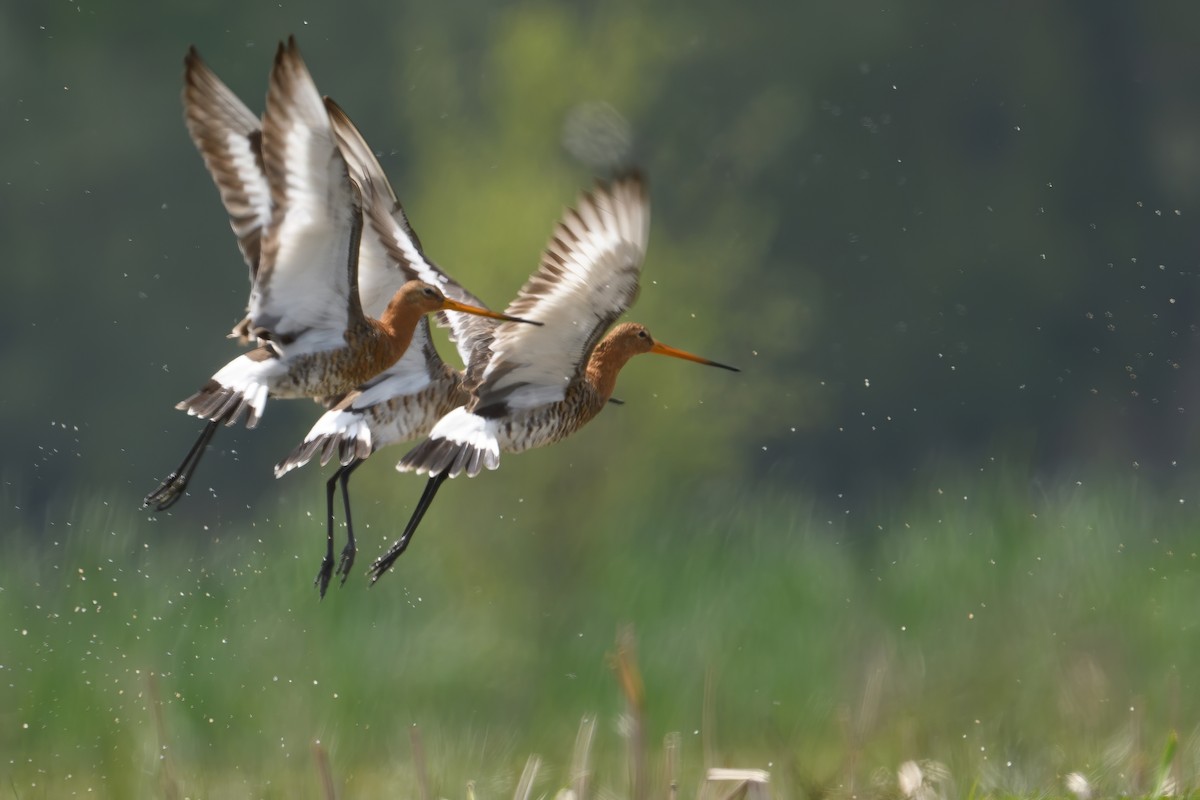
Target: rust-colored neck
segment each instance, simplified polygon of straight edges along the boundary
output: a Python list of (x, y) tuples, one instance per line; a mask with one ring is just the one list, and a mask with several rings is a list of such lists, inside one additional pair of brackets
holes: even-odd
[(602, 403), (608, 401), (614, 391), (619, 372), (636, 353), (625, 340), (610, 334), (597, 344), (589, 359), (586, 371), (587, 379), (599, 396)]
[(387, 306), (379, 320), (371, 320), (375, 329), (384, 335), (380, 346), (382, 359), (389, 359), (384, 369), (388, 368), (405, 353), (412, 341), (417, 325), (424, 314), (423, 310), (409, 303), (395, 302)]

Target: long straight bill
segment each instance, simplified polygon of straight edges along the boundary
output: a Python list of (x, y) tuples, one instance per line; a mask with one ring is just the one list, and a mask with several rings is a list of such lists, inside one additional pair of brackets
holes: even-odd
[(542, 323), (504, 314), (480, 307), (466, 304), (446, 298), (443, 303), (443, 309), (448, 310), (462, 312), (505, 321), (523, 323), (542, 326)]
[(650, 352), (691, 361), (736, 372), (741, 372), (738, 368), (703, 358), (679, 349), (655, 342), (651, 348)]

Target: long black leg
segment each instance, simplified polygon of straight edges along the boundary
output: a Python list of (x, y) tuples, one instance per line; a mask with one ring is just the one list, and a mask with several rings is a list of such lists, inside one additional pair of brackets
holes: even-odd
[(154, 506), (156, 510), (163, 511), (175, 504), (182, 496), (219, 424), (220, 419), (213, 419), (208, 421), (201, 433), (178, 468), (173, 472), (152, 492), (145, 497), (143, 503), (144, 507)]
[(334, 511), (333, 506), (338, 476), (342, 473), (340, 469), (329, 478), (326, 485), (327, 503), (327, 543), (326, 552), (317, 576), (314, 581), (314, 585), (318, 588), (322, 600), (326, 592), (333, 572), (334, 561), (333, 557), (334, 539)]
[(435, 476), (431, 476), (415, 509), (402, 535), (389, 549), (386, 553), (374, 562), (368, 573), (373, 584), (386, 572), (406, 549), (415, 531), (436, 495), (437, 491), (447, 478), (447, 474), (443, 472)]
[(349, 575), (354, 563), (357, 550), (356, 541), (353, 530), (350, 500), (348, 490), (348, 480), (355, 469), (363, 463), (363, 459), (357, 459), (340, 468), (334, 476), (340, 478), (348, 541), (342, 552), (337, 570), (337, 574), (341, 576), (341, 584), (343, 585)]

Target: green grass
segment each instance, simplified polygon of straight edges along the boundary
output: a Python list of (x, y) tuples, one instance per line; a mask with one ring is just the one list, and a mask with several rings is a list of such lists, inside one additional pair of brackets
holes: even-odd
[[(543, 758), (533, 797), (565, 787), (580, 718), (595, 713), (594, 785), (627, 797), (626, 744), (617, 728), (626, 706), (609, 667), (618, 628), (633, 625), (645, 691), (645, 737), (657, 782), (666, 736), (678, 731), (682, 796), (691, 796), (707, 765), (767, 769), (777, 796), (898, 796), (897, 769), (909, 759), (944, 764), (948, 797), (1064, 796), (1066, 774), (1079, 771), (1102, 794), (1146, 794), (1172, 780), (1183, 791), (1200, 787), (1200, 644), (1199, 515), (1186, 503), (1128, 484), (1069, 486), (1046, 495), (1012, 481), (949, 481), (880, 511), (818, 507), (786, 497), (683, 496), (625, 505), (570, 521), (512, 519), (524, 507), (511, 500), (507, 520), (467, 505), (432, 516), (398, 569), (370, 591), (357, 578), (319, 603), (311, 584), (322, 545), (319, 498), (300, 495), (213, 532), (171, 517), (147, 518), (91, 498), (39, 523), (9, 504), (0, 556), (0, 780), (14, 797), (102, 796), (273, 797), (322, 797), (312, 744), (324, 747), (340, 797), (417, 796), (411, 732), (419, 729), (432, 792), (449, 797), (510, 797), (530, 753)], [(393, 531), (380, 521), (403, 517), (406, 497), (363, 504), (360, 572)]]

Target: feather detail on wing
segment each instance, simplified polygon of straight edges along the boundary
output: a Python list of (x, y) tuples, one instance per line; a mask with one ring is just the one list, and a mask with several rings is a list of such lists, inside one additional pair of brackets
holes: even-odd
[(262, 161), (260, 120), (245, 105), (205, 64), (193, 46), (185, 57), (185, 78), (182, 96), (188, 131), (218, 189), (253, 282), (259, 265), (262, 232), (271, 219), (271, 199)]
[[(424, 263), (420, 242), (411, 226), (370, 146), (343, 110), (330, 97), (325, 97), (324, 102), (333, 132), (351, 177), (363, 193), (364, 231), (358, 266), (359, 291), (365, 313), (378, 319), (399, 288), (407, 281), (415, 279), (430, 281), (414, 264)], [(384, 240), (403, 242), (399, 258), (393, 251), (396, 245), (385, 246)]]
[[(325, 101), (332, 126), (353, 179), (362, 188), (364, 211), (364, 242), (370, 239), (370, 249), (365, 243), (361, 251), (359, 270), (359, 287), (366, 313), (377, 316), (401, 284), (408, 280), (421, 280), (440, 288), (447, 297), (466, 304), (487, 307), (480, 299), (465, 289), (426, 256), (419, 239), (374, 153), (346, 113), (329, 97)], [(439, 326), (447, 327), (465, 365), (468, 361), (477, 341), (490, 335), (497, 324), (495, 320), (457, 312), (437, 312)]]
[(271, 340), (284, 345), (315, 329), (323, 340), (339, 336), (351, 325), (363, 324), (357, 285), (357, 254), (362, 223), (359, 193), (350, 181), (345, 162), (337, 146), (325, 106), (292, 38), (277, 51), (267, 94), (267, 109), (263, 122), (263, 157), (275, 214), (265, 232), (258, 275), (251, 293), (249, 316), (253, 333), (264, 332)]
[[(496, 326), (487, 364), (482, 370), (473, 409), (529, 408), (563, 399), (570, 383), (581, 377), (593, 348), (613, 322), (629, 308), (638, 294), (640, 272), (648, 243), (650, 212), (648, 193), (640, 174), (630, 173), (581, 196), (574, 209), (568, 209), (556, 227), (537, 269), (505, 312), (544, 323), (543, 327), (506, 323)], [(476, 361), (469, 370), (473, 377), (480, 369)]]

